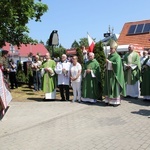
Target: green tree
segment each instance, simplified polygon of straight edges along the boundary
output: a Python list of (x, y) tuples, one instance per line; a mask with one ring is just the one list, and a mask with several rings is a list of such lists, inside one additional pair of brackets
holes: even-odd
[(83, 54), (81, 49), (79, 48), (76, 49), (76, 54), (78, 57), (78, 61), (83, 67)]
[[(89, 47), (88, 38), (80, 38), (79, 45), (80, 47), (85, 46), (85, 47)], [(94, 41), (96, 40), (94, 39), (93, 39)]]
[(102, 98), (104, 86), (104, 76), (105, 66), (104, 68), (105, 64), (105, 61), (106, 57), (105, 56), (102, 42), (101, 41), (97, 43), (96, 42), (94, 49), (95, 59), (99, 62), (101, 70), (101, 90), (100, 88), (101, 95), (100, 93), (101, 97)]
[(81, 48), (83, 46), (88, 47), (89, 46), (88, 43), (88, 39), (86, 38), (80, 38), (79, 44)]
[(54, 48), (54, 56), (55, 58), (60, 57), (61, 57), (61, 55), (66, 53), (66, 49), (61, 45), (59, 45), (59, 46)]
[(32, 43), (37, 43), (37, 41), (28, 36), (29, 30), (27, 26), (27, 25), (30, 20), (41, 21), (41, 16), (48, 10), (48, 6), (47, 5), (42, 3), (41, 0), (39, 0), (36, 2), (33, 0), (17, 0), (19, 1), (11, 0), (0, 0), (0, 47), (4, 46), (6, 41), (7, 42), (8, 42), (12, 44), (12, 45), (16, 45), (18, 46), (23, 43), (23, 44)]
[(79, 44), (76, 40), (72, 43), (71, 48), (76, 48), (74, 49), (79, 48)]
[(39, 42), (39, 43), (44, 45), (44, 43), (41, 39)]
[(66, 49), (60, 44), (60, 45), (55, 47), (49, 46), (48, 42), (49, 44), (49, 40), (48, 39), (45, 46), (46, 48), (50, 53), (52, 57), (52, 53), (53, 53), (53, 57), (57, 58), (55, 57), (61, 57), (61, 55), (66, 53)]
[(17, 72), (16, 77), (18, 84), (25, 83), (26, 81), (26, 77), (22, 67), (22, 65), (20, 61), (17, 66)]

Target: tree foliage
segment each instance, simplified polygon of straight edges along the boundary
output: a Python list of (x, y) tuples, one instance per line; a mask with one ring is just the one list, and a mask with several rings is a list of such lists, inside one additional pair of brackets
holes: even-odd
[(105, 64), (105, 61), (106, 57), (105, 56), (102, 42), (101, 41), (97, 43), (96, 42), (94, 49), (95, 59), (99, 62), (101, 70), (101, 88), (100, 93), (101, 91), (101, 97), (103, 95), (104, 81), (104, 76), (105, 66), (104, 68)]
[[(83, 37), (82, 39), (81, 37), (78, 43), (76, 40), (72, 43), (71, 48), (78, 48), (83, 47), (83, 46), (87, 48), (88, 46), (89, 48), (88, 39), (89, 38)], [(93, 39), (94, 41), (96, 40), (94, 39)]]
[(78, 57), (78, 61), (82, 66), (83, 64), (83, 54), (81, 49), (79, 48), (76, 49), (76, 54)]
[[(60, 44), (60, 45), (55, 47), (49, 46), (48, 41), (49, 43), (49, 40), (47, 41), (45, 46), (47, 50), (48, 50), (53, 58), (56, 57), (54, 58), (61, 57), (61, 55), (66, 53), (66, 49)], [(52, 55), (53, 55), (54, 56), (52, 56)]]
[(81, 48), (83, 46), (88, 47), (89, 46), (88, 43), (88, 39), (86, 38), (80, 38), (79, 44)]
[(26, 77), (24, 72), (22, 66), (21, 62), (19, 62), (17, 68), (17, 72), (16, 76), (18, 84), (23, 83), (27, 82), (26, 81)]
[(80, 47), (78, 42), (76, 40), (72, 43), (71, 48), (75, 48), (75, 49)]
[(27, 26), (27, 25), (30, 20), (41, 21), (41, 16), (48, 10), (48, 6), (47, 5), (42, 3), (41, 0), (34, 2), (34, 0), (17, 0), (19, 1), (11, 0), (0, 0), (0, 47), (4, 46), (6, 41), (7, 42), (8, 42), (12, 44), (12, 45), (16, 45), (18, 46), (23, 43), (24, 44), (31, 43), (35, 43), (38, 41), (34, 40), (28, 36), (29, 30)]

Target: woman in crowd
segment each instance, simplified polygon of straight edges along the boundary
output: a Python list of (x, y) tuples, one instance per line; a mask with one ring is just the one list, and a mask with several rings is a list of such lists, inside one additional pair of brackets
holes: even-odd
[(74, 103), (77, 99), (79, 103), (80, 102), (81, 96), (81, 74), (82, 68), (80, 64), (79, 62), (78, 64), (78, 58), (77, 56), (73, 56), (72, 58), (71, 71), (70, 75), (73, 91), (73, 97), (74, 95), (73, 101)]

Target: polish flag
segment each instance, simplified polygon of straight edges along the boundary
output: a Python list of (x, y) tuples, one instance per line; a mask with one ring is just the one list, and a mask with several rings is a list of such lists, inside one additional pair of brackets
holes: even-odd
[(95, 44), (94, 40), (91, 38), (89, 34), (86, 36), (88, 36), (88, 40), (89, 48), (89, 52), (93, 52), (93, 51)]

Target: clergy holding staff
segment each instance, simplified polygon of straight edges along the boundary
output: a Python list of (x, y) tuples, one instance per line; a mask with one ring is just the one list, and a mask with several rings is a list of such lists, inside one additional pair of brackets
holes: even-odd
[(117, 106), (121, 104), (121, 95), (124, 96), (126, 96), (126, 91), (125, 87), (124, 74), (123, 70), (122, 61), (120, 56), (116, 51), (118, 45), (117, 44), (114, 40), (111, 40), (110, 45), (110, 54), (106, 60), (106, 64), (105, 79), (104, 87), (105, 103), (110, 105)]
[(138, 53), (134, 51), (134, 47), (131, 43), (128, 48), (129, 51), (126, 53), (123, 59), (124, 69), (125, 77), (126, 87), (126, 91), (127, 97), (136, 98), (138, 98), (140, 93), (138, 92), (140, 92), (139, 88), (140, 88), (141, 70), (140, 58)]

